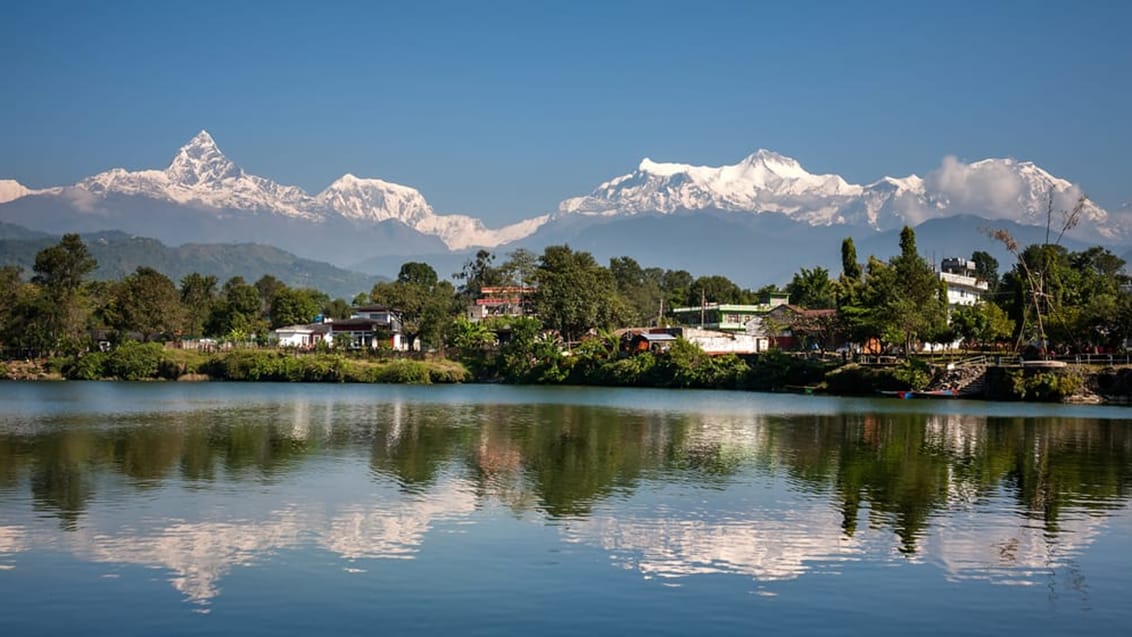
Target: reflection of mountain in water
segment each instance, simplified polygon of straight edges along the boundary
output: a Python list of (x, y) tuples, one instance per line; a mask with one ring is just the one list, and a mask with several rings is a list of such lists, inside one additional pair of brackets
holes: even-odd
[[(392, 403), (348, 404), (295, 401), (251, 408), (188, 410), (174, 414), (106, 414), (0, 429), (0, 511), (10, 523), (0, 527), (1, 555), (55, 547), (89, 561), (161, 566), (185, 597), (202, 603), (218, 595), (223, 573), (283, 549), (317, 546), (349, 560), (411, 557), (425, 545), (429, 529), (443, 520), (474, 519), (485, 502), (497, 501), (519, 513), (559, 519), (563, 540), (596, 545), (645, 575), (676, 577), (699, 573), (739, 573), (763, 580), (793, 579), (821, 565), (849, 560), (928, 560), (955, 578), (978, 578), (1007, 583), (1032, 583), (1038, 573), (1069, 564), (1095, 540), (1113, 509), (1124, 507), (1132, 480), (1132, 440), (1125, 423), (866, 413), (829, 416), (772, 416), (655, 412), (570, 405), (496, 405)], [(196, 518), (154, 521), (130, 503), (146, 492), (203, 504)], [(20, 511), (21, 492), (29, 493), (35, 509), (56, 516), (58, 528), (46, 528), (34, 511)], [(0, 569), (13, 561), (0, 555)]]

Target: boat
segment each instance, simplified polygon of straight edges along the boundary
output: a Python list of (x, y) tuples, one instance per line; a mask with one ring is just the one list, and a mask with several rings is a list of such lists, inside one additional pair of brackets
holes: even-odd
[(917, 391), (909, 390), (879, 390), (878, 394), (902, 399), (923, 398), (954, 398), (958, 397), (958, 392), (953, 389), (945, 389), (943, 390)]
[(956, 398), (958, 395), (957, 391), (953, 389), (944, 389), (942, 390), (920, 391), (912, 392), (914, 398)]

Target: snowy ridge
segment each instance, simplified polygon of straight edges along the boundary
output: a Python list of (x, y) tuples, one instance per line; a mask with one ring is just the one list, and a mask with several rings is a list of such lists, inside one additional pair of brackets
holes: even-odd
[(655, 162), (647, 158), (642, 160), (636, 171), (604, 183), (589, 195), (565, 200), (559, 206), (559, 212), (602, 215), (655, 212), (668, 213), (684, 210), (715, 209), (746, 212), (751, 211), (781, 212), (815, 225), (840, 222), (836, 217), (837, 210), (852, 198), (860, 195), (863, 188), (848, 183), (838, 175), (811, 175), (795, 160), (761, 148), (737, 164), (714, 167)]
[(4, 179), (0, 181), (0, 203), (4, 203), (10, 201), (23, 197), (30, 193), (30, 190), (15, 180)]
[[(209, 209), (260, 214), (274, 214), (316, 222), (339, 218), (358, 224), (398, 221), (424, 234), (437, 236), (451, 249), (497, 245), (530, 235), (547, 220), (546, 215), (498, 229), (488, 229), (477, 219), (462, 215), (437, 215), (417, 189), (377, 179), (363, 179), (347, 173), (315, 196), (295, 186), (279, 184), (266, 178), (248, 174), (225, 156), (207, 131), (201, 131), (179, 150), (165, 170), (132, 171), (113, 169), (85, 179), (66, 189), (56, 189), (87, 208), (93, 207), (90, 198), (101, 199), (115, 194), (140, 196)], [(0, 203), (44, 191), (30, 191), (16, 182), (0, 181)]]
[[(925, 178), (913, 175), (901, 178), (885, 177), (866, 185), (851, 184), (838, 175), (809, 174), (797, 160), (762, 149), (736, 164), (713, 167), (642, 160), (636, 170), (601, 184), (588, 195), (564, 200), (558, 207), (558, 215), (572, 214), (606, 216), (716, 209), (725, 211), (753, 213), (775, 212), (812, 225), (851, 224), (884, 230), (955, 214), (973, 214), (992, 219), (1006, 219), (1033, 225), (1044, 225), (1051, 192), (1055, 211), (1072, 209), (1082, 191), (1066, 180), (1055, 177), (1032, 163), (1006, 159), (988, 159), (968, 164), (949, 156)], [(1108, 212), (1087, 200), (1083, 215), (1105, 237), (1116, 238), (1122, 233), (1108, 223)]]
[[(945, 216), (963, 214), (1044, 226), (1051, 193), (1056, 225), (1060, 211), (1072, 209), (1082, 192), (1076, 185), (1052, 175), (1031, 162), (992, 158), (968, 164), (950, 156), (925, 176), (885, 177), (865, 185), (852, 184), (837, 174), (811, 174), (795, 159), (762, 148), (734, 165), (703, 166), (642, 160), (634, 171), (602, 183), (588, 195), (562, 200), (556, 213), (531, 218), (500, 228), (488, 228), (478, 219), (464, 215), (438, 215), (418, 189), (381, 180), (344, 175), (317, 194), (247, 173), (223, 154), (207, 131), (202, 131), (179, 149), (166, 169), (133, 171), (116, 168), (82, 180), (72, 186), (32, 191), (14, 180), (0, 180), (0, 204), (31, 196), (60, 196), (81, 213), (97, 212), (114, 195), (136, 196), (171, 202), (225, 219), (241, 215), (276, 216), (319, 224), (337, 219), (360, 227), (390, 221), (400, 222), (422, 234), (439, 238), (450, 250), (496, 246), (526, 238), (550, 221), (568, 216), (615, 216), (711, 210), (753, 214), (771, 212), (814, 226), (846, 225), (886, 230)], [(1115, 241), (1132, 240), (1132, 207), (1111, 214), (1086, 199), (1080, 233)]]

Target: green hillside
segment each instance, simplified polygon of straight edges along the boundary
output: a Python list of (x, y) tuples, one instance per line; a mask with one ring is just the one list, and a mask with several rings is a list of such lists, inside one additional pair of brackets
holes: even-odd
[[(305, 259), (272, 246), (248, 243), (238, 244), (187, 244), (177, 247), (170, 247), (154, 239), (132, 236), (119, 232), (101, 232), (83, 235), (83, 239), (100, 265), (94, 276), (99, 279), (118, 279), (132, 272), (139, 266), (152, 267), (176, 281), (193, 272), (216, 276), (222, 282), (233, 276), (240, 276), (252, 283), (264, 275), (272, 275), (292, 287), (313, 287), (336, 297), (350, 299), (359, 292), (369, 292), (381, 278), (339, 268), (326, 263)], [(18, 265), (30, 272), (37, 252), (58, 242), (59, 238), (36, 233), (5, 223), (0, 238), (0, 265)]]

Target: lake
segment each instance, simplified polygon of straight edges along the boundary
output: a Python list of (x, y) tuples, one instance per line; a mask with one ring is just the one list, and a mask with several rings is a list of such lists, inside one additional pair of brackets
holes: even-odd
[(389, 635), (718, 635), (789, 634), (1132, 635), (1132, 410), (1118, 407), (860, 399), (735, 392), (566, 388), (198, 383), (5, 383), (0, 392), (0, 635), (384, 634)]

